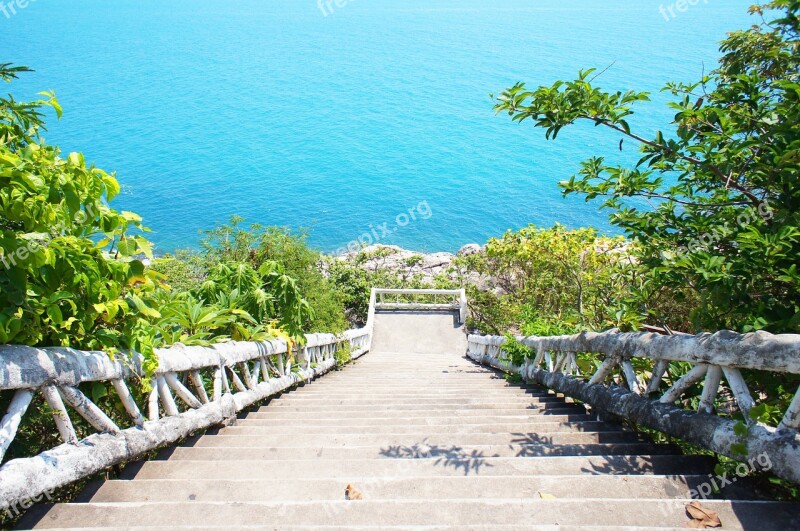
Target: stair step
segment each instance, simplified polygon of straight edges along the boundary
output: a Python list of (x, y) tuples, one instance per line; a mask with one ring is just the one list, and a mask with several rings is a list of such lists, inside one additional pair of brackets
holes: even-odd
[(493, 445), (443, 446), (423, 444), (408, 445), (330, 447), (311, 448), (297, 447), (267, 448), (263, 447), (227, 446), (221, 448), (207, 447), (178, 447), (164, 452), (163, 456), (175, 461), (187, 460), (206, 461), (247, 460), (285, 460), (305, 457), (323, 460), (328, 459), (414, 458), (427, 457), (453, 458), (457, 459), (481, 457), (515, 457), (576, 456), (639, 455), (643, 454), (658, 455), (676, 455), (680, 453), (679, 449), (672, 445), (648, 443), (637, 443), (556, 445), (535, 444), (531, 445)]
[[(412, 389), (402, 390), (374, 390), (358, 388), (338, 391), (296, 392), (284, 393), (279, 399), (300, 399), (304, 400), (325, 399), (339, 400), (373, 398), (391, 400), (430, 399), (436, 399), (445, 397), (455, 399), (488, 399), (509, 398), (509, 391), (502, 389), (443, 390), (427, 391), (416, 391)], [(551, 401), (560, 400), (552, 395), (537, 393), (514, 392), (513, 399), (550, 399)]]
[(424, 432), (398, 434), (371, 434), (359, 433), (327, 435), (318, 434), (313, 437), (289, 437), (272, 433), (268, 430), (260, 434), (253, 434), (247, 430), (243, 430), (234, 426), (223, 430), (216, 434), (200, 436), (190, 444), (196, 447), (224, 447), (235, 446), (258, 447), (303, 447), (307, 448), (365, 446), (412, 446), (420, 444), (437, 445), (503, 445), (568, 444), (627, 443), (646, 441), (644, 436), (628, 431), (587, 432), (487, 433), (462, 434), (455, 440), (449, 431), (436, 433)]
[[(530, 500), (510, 499), (475, 500), (464, 499), (433, 504), (426, 501), (409, 500), (375, 501), (223, 503), (204, 502), (164, 503), (102, 503), (70, 504), (55, 506), (36, 528), (69, 527), (99, 527), (119, 525), (124, 522), (126, 526), (175, 526), (177, 519), (182, 525), (223, 526), (236, 522), (236, 527), (252, 525), (269, 526), (369, 526), (379, 522), (390, 522), (396, 526), (424, 526), (434, 522), (440, 525), (461, 526), (485, 525), (528, 526), (534, 519), (537, 525), (585, 525), (669, 527), (681, 527), (688, 521), (682, 500), (667, 501), (663, 500), (534, 499)], [(793, 504), (760, 502), (703, 501), (705, 505), (718, 513), (726, 529), (788, 530), (800, 528), (800, 515)]]
[(530, 476), (539, 475), (628, 474), (700, 474), (712, 472), (714, 460), (703, 456), (657, 455), (519, 458), (513, 457), (473, 457), (465, 454), (461, 458), (377, 459), (318, 460), (310, 455), (305, 459), (260, 461), (256, 460), (192, 461), (185, 460), (151, 461), (142, 464), (140, 470), (130, 469), (137, 479), (257, 479), (267, 477), (289, 477), (345, 479), (350, 476), (361, 476), (372, 475), (394, 477), (469, 475), (483, 475), (487, 476), (508, 475)]
[(288, 437), (295, 436), (306, 436), (316, 434), (348, 434), (353, 433), (376, 434), (391, 434), (416, 433), (423, 431), (430, 434), (439, 433), (447, 433), (451, 435), (470, 433), (517, 433), (528, 430), (535, 426), (536, 431), (546, 432), (607, 431), (619, 430), (619, 427), (604, 422), (594, 421), (583, 421), (579, 422), (556, 422), (516, 423), (454, 424), (430, 424), (423, 426), (414, 425), (338, 426), (325, 426), (305, 425), (301, 426), (263, 425), (254, 425), (242, 424), (223, 428), (219, 433), (242, 433), (247, 432), (252, 435), (265, 434), (284, 434)]
[(330, 417), (310, 420), (305, 418), (294, 419), (290, 418), (273, 419), (269, 418), (260, 418), (250, 415), (237, 421), (236, 426), (257, 426), (291, 428), (295, 427), (304, 428), (310, 425), (317, 427), (329, 426), (342, 427), (413, 426), (471, 425), (493, 425), (499, 422), (507, 424), (517, 423), (519, 427), (531, 424), (550, 423), (570, 423), (579, 424), (587, 422), (597, 422), (590, 415), (584, 414), (562, 415), (516, 415), (494, 416), (496, 415), (462, 417), (458, 418), (439, 416), (426, 418), (422, 417), (405, 417), (405, 416), (360, 418), (340, 417), (333, 413)]
[(469, 377), (459, 375), (456, 379), (452, 374), (444, 374), (439, 377), (421, 379), (418, 373), (411, 381), (407, 377), (390, 379), (384, 378), (377, 378), (373, 375), (361, 378), (351, 373), (338, 379), (334, 377), (325, 379), (307, 386), (302, 386), (298, 389), (306, 390), (317, 389), (345, 389), (349, 387), (366, 387), (390, 389), (408, 389), (415, 388), (420, 389), (419, 381), (429, 381), (437, 383), (443, 389), (468, 389), (472, 386), (495, 389), (516, 389), (547, 394), (552, 393), (549, 389), (536, 385), (521, 383), (513, 383), (501, 378), (495, 379), (491, 378), (486, 374), (479, 374)]
[(553, 409), (561, 409), (565, 407), (578, 407), (573, 404), (566, 404), (557, 400), (549, 403), (521, 402), (510, 403), (504, 402), (481, 404), (394, 404), (383, 402), (376, 404), (364, 404), (363, 402), (356, 404), (319, 405), (309, 406), (295, 403), (283, 402), (272, 402), (267, 406), (263, 406), (257, 409), (258, 412), (263, 413), (282, 411), (300, 412), (333, 411), (444, 411), (452, 412), (482, 410), (503, 410), (514, 409), (522, 411), (547, 411)]
[(497, 498), (538, 498), (541, 491), (560, 498), (662, 498), (687, 497), (690, 490), (707, 480), (707, 476), (670, 476), (656, 475), (620, 476), (608, 475), (604, 476), (543, 476), (529, 477), (503, 476), (497, 477), (469, 476), (406, 478), (383, 478), (371, 476), (349, 476), (345, 482), (337, 479), (309, 479), (293, 477), (277, 480), (260, 479), (252, 480), (195, 480), (191, 481), (160, 479), (113, 480), (105, 482), (91, 498), (91, 502), (141, 502), (150, 501), (173, 502), (188, 501), (211, 502), (312, 501), (335, 501), (343, 499), (346, 483), (352, 483), (370, 500), (396, 500), (403, 499), (440, 500), (464, 498), (486, 499)]
[(506, 409), (457, 409), (453, 410), (397, 409), (388, 406), (371, 409), (363, 409), (331, 410), (324, 412), (302, 408), (296, 408), (292, 410), (285, 408), (261, 408), (242, 417), (246, 419), (261, 419), (288, 420), (311, 423), (323, 419), (373, 419), (386, 418), (391, 415), (396, 415), (403, 418), (446, 418), (458, 421), (467, 417), (491, 417), (497, 419), (504, 419), (508, 417), (527, 417), (533, 414), (545, 417), (564, 415), (573, 415), (585, 411), (582, 406), (565, 405), (560, 408), (552, 408), (541, 410), (531, 410), (526, 408)]
[[(525, 525), (526, 531), (650, 531), (654, 529), (661, 531), (685, 531), (685, 527), (677, 527), (605, 526), (599, 526)], [(333, 526), (327, 525), (301, 526), (295, 525), (285, 526), (278, 527), (281, 531), (316, 531), (322, 529), (326, 531), (379, 531), (408, 530), (409, 526), (379, 526), (361, 525)], [(103, 526), (90, 528), (84, 527), (56, 528), (47, 528), (56, 531), (114, 530), (135, 531), (174, 531), (176, 526), (127, 526), (107, 527)], [(479, 526), (469, 525), (469, 531), (519, 530), (519, 526), (513, 525), (501, 525)], [(176, 529), (187, 529), (193, 531), (208, 531), (231, 530), (231, 525), (205, 526), (182, 526)], [(427, 526), (413, 526), (428, 531), (463, 531), (464, 526)], [(277, 526), (271, 525), (264, 526), (256, 525), (237, 525), (235, 529), (242, 529), (250, 531), (275, 531)]]
[(480, 404), (507, 405), (534, 405), (546, 403), (563, 403), (556, 399), (531, 399), (523, 397), (512, 397), (462, 398), (442, 396), (443, 397), (421, 398), (383, 399), (366, 396), (362, 398), (334, 398), (330, 399), (318, 398), (283, 397), (274, 400), (270, 404), (302, 405), (309, 408), (320, 406), (375, 405), (426, 405), (432, 409), (436, 409), (440, 405), (476, 405)]

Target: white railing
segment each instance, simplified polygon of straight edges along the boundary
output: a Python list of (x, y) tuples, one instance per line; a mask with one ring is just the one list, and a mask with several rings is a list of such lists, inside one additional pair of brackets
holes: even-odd
[[(524, 379), (550, 388), (588, 404), (598, 411), (627, 419), (704, 447), (718, 453), (753, 464), (759, 456), (766, 454), (773, 473), (792, 481), (800, 483), (800, 390), (795, 396), (776, 428), (756, 422), (748, 412), (756, 405), (741, 370), (754, 370), (787, 374), (800, 374), (800, 335), (774, 335), (764, 332), (742, 335), (727, 330), (711, 334), (666, 336), (653, 333), (620, 333), (613, 331), (554, 337), (518, 337), (519, 341), (531, 349), (531, 356), (518, 366), (513, 365), (502, 348), (506, 337), (469, 335), (467, 356), (477, 361), (520, 376)], [(715, 414), (715, 402), (724, 377), (746, 424), (746, 428), (732, 417)], [(696, 384), (702, 385), (698, 411), (687, 410), (674, 405)], [(664, 383), (668, 368), (675, 362), (687, 362), (693, 367), (677, 380)], [(581, 375), (581, 365), (587, 374)]]
[[(336, 366), (335, 353), (345, 348), (354, 359), (371, 349), (372, 327), (368, 326), (339, 335), (307, 334), (305, 346), (290, 354), (284, 341), (232, 342), (206, 347), (177, 345), (157, 351), (159, 362), (146, 403), (146, 414), (139, 407), (131, 391), (143, 375), (140, 355), (119, 355), (113, 358), (104, 352), (85, 352), (67, 348), (38, 348), (23, 346), (0, 346), (0, 391), (13, 393), (7, 412), (0, 422), (0, 460), (7, 451), (34, 396), (39, 393), (51, 411), (63, 444), (36, 456), (10, 460), (0, 468), (0, 509), (35, 499), (46, 493), (158, 448), (173, 444), (195, 432), (232, 421), (239, 411), (304, 381), (310, 381)], [(127, 425), (120, 425), (79, 389), (80, 384), (102, 382), (112, 387), (127, 416)], [(84, 419), (96, 432), (81, 439), (71, 418), (71, 411)]]
[(371, 308), (377, 310), (417, 310), (421, 311), (440, 310), (458, 310), (460, 322), (465, 323), (467, 315), (467, 297), (464, 289), (455, 290), (437, 289), (386, 289), (376, 288), (372, 290), (372, 295), (375, 299), (374, 304)]

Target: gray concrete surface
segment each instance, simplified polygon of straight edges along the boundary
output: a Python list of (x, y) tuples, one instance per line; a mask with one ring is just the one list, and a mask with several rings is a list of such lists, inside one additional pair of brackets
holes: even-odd
[(394, 352), (408, 354), (451, 354), (460, 355), (466, 352), (467, 340), (462, 326), (458, 322), (457, 312), (438, 312), (434, 313), (418, 312), (377, 312), (375, 316), (375, 334), (373, 340), (373, 353)]

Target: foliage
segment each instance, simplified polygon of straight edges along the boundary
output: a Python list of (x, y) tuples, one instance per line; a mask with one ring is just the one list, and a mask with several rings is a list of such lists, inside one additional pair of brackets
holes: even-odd
[(506, 339), (501, 348), (503, 354), (502, 358), (506, 359), (511, 365), (519, 367), (523, 365), (528, 361), (535, 356), (535, 352), (529, 347), (520, 342), (513, 335), (507, 335)]
[(552, 317), (542, 317), (534, 308), (529, 305), (523, 305), (521, 312), (521, 322), (520, 333), (525, 336), (536, 336), (543, 337), (550, 336), (571, 335), (581, 332), (580, 327), (576, 326), (570, 324)]
[[(139, 253), (150, 254), (150, 245), (144, 237), (132, 234), (132, 229), (143, 230), (140, 218), (131, 212), (116, 212), (107, 205), (121, 190), (114, 176), (86, 163), (81, 153), (70, 153), (63, 159), (58, 148), (47, 145), (41, 135), (45, 110), (52, 109), (60, 118), (61, 109), (53, 93), (42, 93), (44, 99), (22, 104), (10, 96), (0, 99), (0, 241), (2, 248), (0, 275), (0, 343), (17, 343), (33, 345), (64, 345), (92, 349), (134, 348), (144, 354), (153, 366), (152, 347), (146, 334), (142, 334), (142, 322), (158, 314), (143, 301), (141, 295), (153, 289), (154, 283), (141, 261), (133, 257)], [(0, 64), (0, 78), (10, 82), (28, 68)]]
[[(668, 134), (660, 132), (649, 138), (632, 130), (628, 121), (636, 104), (650, 100), (647, 92), (608, 92), (596, 87), (594, 70), (582, 71), (576, 80), (528, 90), (522, 82), (504, 91), (496, 100), (496, 111), (509, 113), (515, 122), (531, 121), (535, 127), (546, 129), (546, 137), (554, 139), (562, 129), (582, 120), (603, 127), (639, 144), (642, 157), (633, 168), (607, 163), (603, 156), (584, 161), (577, 175), (561, 184), (565, 194), (582, 194), (589, 200), (602, 196), (604, 206), (612, 210), (611, 220), (637, 243), (636, 249), (649, 283), (655, 287), (692, 288), (700, 302), (691, 315), (695, 328), (786, 331), (800, 331), (800, 274), (796, 271), (800, 249), (800, 181), (796, 178), (800, 169), (800, 1), (778, 0), (750, 10), (762, 15), (773, 9), (784, 13), (777, 20), (732, 33), (721, 43), (721, 66), (695, 83), (670, 83), (663, 89), (673, 96), (674, 130)], [(630, 204), (630, 198), (644, 198), (656, 206), (644, 211)]]
[(308, 246), (305, 233), (299, 233), (283, 227), (265, 227), (255, 223), (246, 228), (240, 227), (244, 219), (234, 216), (229, 223), (206, 233), (206, 237), (202, 244), (204, 252), (201, 256), (206, 270), (213, 270), (223, 264), (233, 263), (247, 266), (260, 274), (268, 274), (269, 288), (293, 291), (294, 295), (275, 299), (276, 315), (280, 318), (280, 322), (295, 333), (302, 331), (309, 333), (323, 332), (342, 333), (348, 326), (344, 310), (343, 295), (336, 285), (330, 282), (321, 271), (322, 255)]
[(490, 333), (502, 333), (511, 329), (527, 335), (558, 335), (575, 333), (583, 329), (635, 329), (658, 313), (664, 314), (673, 326), (682, 326), (681, 312), (655, 312), (669, 307), (668, 302), (678, 296), (678, 292), (662, 290), (647, 297), (632, 298), (632, 291), (644, 291), (642, 284), (642, 267), (633, 257), (634, 250), (631, 244), (621, 238), (600, 237), (593, 229), (569, 230), (559, 224), (547, 230), (531, 226), (516, 232), (508, 232), (502, 237), (489, 240), (485, 252), (462, 258), (457, 263), (468, 274), (476, 274), (490, 279), (491, 290), (468, 287), (472, 316), (469, 326)]
[(366, 324), (371, 288), (376, 287), (393, 289), (402, 288), (406, 289), (427, 288), (452, 289), (461, 287), (462, 283), (445, 275), (435, 277), (432, 282), (417, 269), (422, 261), (422, 256), (412, 256), (405, 260), (400, 269), (389, 267), (389, 259), (399, 251), (389, 247), (380, 247), (376, 249), (363, 250), (359, 252), (337, 257), (328, 257), (324, 266), (332, 283), (338, 287), (342, 295), (348, 318), (355, 325)]
[(352, 361), (352, 350), (349, 343), (343, 343), (336, 349), (334, 353), (334, 357), (336, 361), (337, 367), (342, 367)]
[(202, 282), (205, 275), (204, 270), (204, 264), (200, 256), (195, 252), (184, 250), (180, 250), (172, 254), (166, 255), (152, 261), (149, 267), (151, 270), (157, 272), (161, 277), (162, 283), (168, 286), (170, 290), (181, 292), (185, 292), (197, 290)]

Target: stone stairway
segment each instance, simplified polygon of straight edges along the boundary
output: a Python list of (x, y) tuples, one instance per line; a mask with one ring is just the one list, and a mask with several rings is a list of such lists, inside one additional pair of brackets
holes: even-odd
[[(374, 350), (347, 368), (277, 398), (240, 418), (235, 425), (216, 430), (163, 453), (159, 459), (128, 467), (122, 479), (107, 481), (84, 496), (81, 503), (55, 505), (27, 524), (37, 528), (149, 528), (369, 529), (390, 528), (462, 529), (592, 529), (681, 528), (689, 521), (684, 509), (690, 490), (708, 481), (713, 465), (707, 457), (682, 455), (674, 446), (656, 444), (630, 430), (589, 417), (583, 407), (541, 388), (507, 383), (503, 377), (464, 358), (465, 340), (448, 315), (391, 314), (377, 318)], [(771, 502), (707, 500), (701, 503), (718, 513), (725, 529), (800, 529), (796, 506)], [(362, 500), (345, 500), (345, 488), (350, 483), (364, 495)]]

